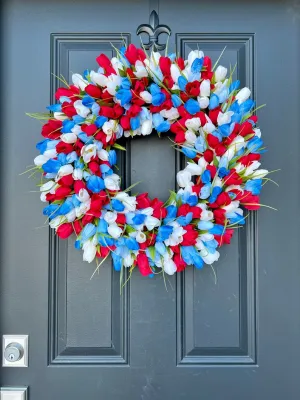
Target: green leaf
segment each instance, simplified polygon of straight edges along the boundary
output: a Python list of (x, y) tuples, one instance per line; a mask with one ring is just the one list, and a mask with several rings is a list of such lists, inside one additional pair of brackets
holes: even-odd
[(124, 192), (128, 192), (129, 191), (136, 186), (142, 182), (143, 181), (139, 181), (135, 183), (130, 186), (124, 190)]
[(153, 261), (155, 261), (155, 257), (156, 251), (154, 246), (150, 246), (149, 248), (148, 246), (148, 249), (150, 256)]
[(124, 151), (126, 151), (126, 148), (117, 143), (116, 142), (113, 146), (114, 148)]
[(136, 229), (135, 229), (129, 225), (126, 225), (125, 230), (128, 234), (131, 233), (136, 232)]

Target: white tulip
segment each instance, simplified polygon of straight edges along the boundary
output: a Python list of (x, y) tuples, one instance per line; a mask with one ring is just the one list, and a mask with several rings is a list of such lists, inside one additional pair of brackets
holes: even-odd
[(49, 157), (46, 157), (46, 156), (42, 154), (35, 157), (34, 162), (35, 165), (37, 166), (41, 166), (49, 160)]
[(109, 141), (112, 137), (113, 134), (116, 130), (116, 124), (115, 120), (111, 120), (105, 122), (102, 127), (103, 132), (105, 133), (107, 137), (106, 138), (106, 142), (110, 142)]
[(114, 238), (116, 239), (120, 237), (123, 231), (116, 223), (112, 223), (114, 224), (110, 224), (107, 229), (109, 234)]
[(200, 85), (200, 96), (203, 97), (209, 97), (210, 95), (210, 87), (211, 83), (209, 79), (206, 79), (202, 81)]
[(135, 211), (137, 203), (136, 201), (136, 197), (134, 196), (130, 196), (126, 193), (124, 192), (120, 192), (114, 197), (117, 199), (122, 202), (126, 209), (126, 210), (131, 211)]
[(89, 163), (91, 160), (91, 158), (96, 156), (97, 152), (97, 148), (95, 144), (90, 144), (82, 147), (81, 152), (81, 156), (82, 156), (85, 163)]
[(143, 232), (139, 231), (138, 231), (135, 238), (138, 243), (144, 243), (147, 239), (146, 235)]
[(46, 150), (43, 155), (49, 159), (51, 158), (55, 158), (57, 156), (57, 152), (55, 148), (47, 150)]
[(101, 150), (98, 150), (97, 154), (99, 158), (103, 161), (108, 161), (109, 157), (109, 153), (104, 149), (99, 149)]
[(173, 260), (170, 258), (164, 258), (163, 265), (164, 272), (169, 275), (173, 275), (177, 270), (177, 267)]
[(266, 176), (269, 172), (268, 170), (264, 169), (259, 169), (261, 170), (257, 170), (253, 173), (252, 178), (253, 179), (260, 179)]
[(216, 70), (215, 73), (215, 80), (216, 82), (220, 82), (224, 80), (226, 78), (227, 72), (227, 68), (223, 67), (224, 66), (219, 65)]
[(191, 66), (193, 62), (196, 58), (202, 58), (204, 57), (204, 53), (200, 50), (194, 50), (190, 52), (188, 56), (188, 62), (189, 66)]
[(75, 208), (76, 217), (79, 218), (83, 215), (85, 215), (90, 208), (91, 202), (90, 198), (89, 200), (86, 201), (81, 203), (80, 206)]
[(152, 120), (146, 120), (142, 123), (141, 130), (141, 134), (144, 136), (151, 134), (152, 130), (153, 130), (152, 127)]
[(106, 87), (108, 82), (108, 78), (104, 75), (99, 73), (94, 72), (96, 71), (91, 71), (90, 74), (91, 81), (96, 84), (102, 87)]
[(112, 211), (108, 211), (104, 216), (104, 220), (109, 224), (111, 224), (115, 223), (115, 222), (117, 218), (117, 213), (116, 211), (110, 212)]
[(177, 83), (179, 76), (181, 76), (181, 71), (177, 65), (172, 63), (171, 66), (170, 70), (171, 74), (171, 76), (174, 82)]
[(199, 238), (205, 242), (209, 241), (214, 239), (214, 235), (209, 233), (206, 233), (199, 235), (200, 236), (196, 239), (198, 240)]
[(254, 170), (258, 169), (261, 164), (260, 162), (256, 161), (255, 160), (252, 164), (247, 167), (244, 173), (244, 176), (248, 176), (252, 174), (254, 171)]
[(89, 194), (86, 189), (82, 188), (76, 196), (76, 197), (79, 201), (83, 203), (88, 201), (90, 198)]
[(135, 64), (135, 67), (136, 71), (134, 73), (135, 76), (140, 79), (148, 76), (148, 72), (143, 62), (139, 60), (137, 60)]
[(65, 216), (68, 222), (73, 222), (76, 218), (76, 213), (74, 207), (70, 212), (69, 210), (69, 214), (68, 212)]
[(83, 92), (88, 84), (90, 84), (79, 74), (77, 73), (72, 75), (72, 80), (74, 85), (79, 88), (80, 88)]
[(246, 101), (249, 97), (250, 97), (251, 93), (250, 89), (246, 87), (245, 87), (239, 91), (236, 95), (235, 98), (237, 101), (239, 105)]
[(54, 112), (54, 118), (57, 120), (63, 121), (67, 119), (68, 119), (68, 115), (67, 117), (64, 113), (60, 112)]
[(189, 171), (185, 169), (186, 170), (179, 171), (177, 174), (177, 182), (180, 187), (185, 187), (190, 185), (191, 183), (191, 179), (192, 175)]
[(116, 175), (118, 174), (113, 174), (108, 176), (104, 178), (104, 182), (105, 186), (108, 190), (115, 191), (116, 191), (120, 189), (120, 176)]
[(82, 180), (83, 176), (83, 170), (79, 169), (80, 168), (76, 168), (75, 170), (74, 168), (73, 175), (74, 180)]
[(196, 175), (197, 176), (201, 175), (202, 171), (202, 167), (195, 163), (188, 162), (186, 167), (185, 170), (189, 172), (192, 176)]
[(41, 186), (40, 189), (41, 192), (52, 192), (54, 193), (56, 189), (57, 186), (58, 188), (58, 186), (53, 180), (49, 180), (51, 181), (48, 181)]
[(183, 241), (183, 236), (187, 231), (181, 226), (176, 222), (172, 222), (174, 223), (170, 223), (169, 225), (173, 226), (173, 230), (171, 236), (170, 234), (169, 238), (164, 241), (167, 247), (168, 246), (175, 246), (179, 244)]
[(217, 119), (217, 122), (219, 126), (220, 126), (224, 124), (229, 124), (231, 122), (231, 118), (234, 113), (233, 111), (227, 111), (229, 112), (224, 112), (226, 113), (219, 112)]
[(168, 119), (170, 121), (177, 120), (175, 119), (179, 118), (179, 113), (177, 109), (177, 108), (172, 107), (172, 108), (168, 110), (164, 110), (160, 111), (160, 113), (163, 117)]
[(56, 228), (57, 228), (62, 224), (65, 222), (65, 216), (58, 216), (54, 218), (49, 222), (50, 227), (55, 229)]
[(106, 89), (108, 92), (110, 94), (114, 96), (115, 96), (116, 92), (116, 88), (121, 85), (121, 77), (117, 75), (113, 74), (111, 74), (108, 78), (107, 84), (107, 88)]
[(145, 225), (148, 230), (151, 231), (156, 227), (160, 226), (161, 222), (158, 218), (151, 216), (147, 216), (146, 220), (145, 221)]
[(82, 104), (82, 100), (76, 100), (73, 105), (74, 105), (75, 111), (76, 109), (77, 114), (84, 118), (86, 118), (90, 112), (90, 109)]
[(118, 73), (118, 70), (122, 70), (123, 69), (123, 65), (121, 61), (116, 57), (112, 57), (111, 62), (112, 65), (116, 72)]
[(220, 256), (220, 253), (217, 251), (216, 251), (213, 253), (208, 252), (208, 251), (206, 248), (200, 251), (200, 255), (203, 260), (206, 264), (210, 265), (214, 262), (218, 260)]
[(261, 135), (261, 130), (259, 128), (255, 128), (253, 129), (255, 133), (255, 136), (259, 137), (260, 139)]
[(124, 267), (128, 268), (132, 266), (134, 262), (134, 253), (133, 255), (130, 251), (130, 253), (128, 253), (128, 255), (123, 258), (123, 263)]
[(209, 105), (209, 98), (207, 97), (201, 97), (199, 95), (197, 99), (201, 109), (206, 109)]
[(196, 141), (197, 137), (193, 131), (187, 130), (185, 133), (185, 138), (187, 143), (190, 144), (194, 144)]
[(145, 102), (150, 104), (152, 101), (152, 97), (151, 93), (150, 93), (147, 91), (143, 91), (139, 93), (141, 94), (139, 95)]
[(57, 179), (58, 181), (61, 177), (69, 175), (73, 173), (74, 169), (72, 165), (68, 164), (63, 166), (58, 170), (57, 177)]
[(201, 121), (199, 117), (194, 118), (188, 119), (187, 119), (185, 123), (185, 125), (188, 129), (196, 131), (200, 128), (201, 124)]
[(86, 261), (90, 263), (93, 261), (96, 255), (96, 247), (92, 241), (91, 240), (87, 240), (89, 241), (84, 242), (83, 247), (83, 261)]
[(77, 136), (76, 134), (71, 132), (72, 133), (66, 133), (61, 135), (60, 138), (63, 142), (70, 144), (75, 143), (77, 140)]

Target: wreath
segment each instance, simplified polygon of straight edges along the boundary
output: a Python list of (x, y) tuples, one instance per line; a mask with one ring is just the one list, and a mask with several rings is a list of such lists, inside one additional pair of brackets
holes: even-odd
[[(54, 95), (58, 103), (47, 107), (50, 113), (37, 117), (47, 119), (40, 132), (44, 139), (35, 146), (41, 153), (34, 159), (35, 169), (42, 172), (41, 201), (49, 203), (42, 211), (58, 236), (65, 239), (75, 232), (75, 249), (83, 249), (83, 260), (91, 262), (95, 259), (106, 259), (111, 253), (114, 269), (129, 268), (131, 273), (137, 267), (142, 275), (152, 277), (155, 273), (164, 272), (170, 275), (183, 270), (190, 264), (201, 269), (205, 263), (210, 265), (219, 259), (218, 247), (229, 244), (235, 228), (245, 224), (245, 210), (256, 210), (260, 207), (259, 194), (268, 171), (259, 168), (261, 155), (265, 150), (255, 114), (255, 104), (247, 87), (239, 89), (240, 82), (232, 79), (233, 72), (220, 65), (212, 67), (211, 59), (198, 50), (191, 51), (186, 60), (173, 54), (165, 57), (154, 51), (150, 55), (132, 45), (117, 51), (117, 56), (110, 59), (102, 53), (96, 60), (100, 66), (96, 71), (85, 70), (83, 75), (73, 74), (70, 86), (61, 76), (64, 86), (58, 89)], [(132, 187), (121, 190), (121, 180), (116, 170), (117, 150), (126, 150), (118, 142), (119, 138), (150, 135), (155, 130), (159, 136), (169, 131), (174, 134), (172, 142), (175, 148), (184, 154), (187, 160), (185, 168), (177, 173), (178, 192), (171, 191), (166, 203), (157, 198), (151, 199), (147, 193), (129, 194)]]

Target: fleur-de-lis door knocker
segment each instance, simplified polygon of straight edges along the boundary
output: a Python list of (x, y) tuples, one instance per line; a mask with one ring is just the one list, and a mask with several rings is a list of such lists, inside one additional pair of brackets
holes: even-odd
[(166, 49), (166, 44), (159, 43), (159, 36), (164, 33), (164, 34), (171, 35), (171, 29), (166, 25), (159, 25), (159, 18), (157, 12), (154, 10), (150, 13), (149, 24), (142, 24), (138, 27), (136, 33), (138, 34), (136, 35), (147, 34), (149, 38), (147, 43), (142, 42), (145, 49), (148, 50), (153, 46), (155, 50), (160, 51)]

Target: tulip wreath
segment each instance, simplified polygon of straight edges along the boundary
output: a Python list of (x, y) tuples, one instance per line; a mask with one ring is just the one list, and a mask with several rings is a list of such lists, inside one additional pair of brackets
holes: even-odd
[[(256, 127), (257, 118), (254, 114), (254, 101), (250, 99), (250, 90), (246, 87), (239, 90), (240, 82), (232, 80), (233, 70), (227, 78), (227, 68), (220, 66), (212, 67), (211, 59), (198, 50), (190, 52), (187, 61), (175, 55), (162, 56), (156, 51), (149, 55), (134, 46), (130, 45), (117, 51), (117, 57), (110, 59), (102, 53), (97, 59), (99, 67), (96, 71), (86, 69), (82, 76), (74, 73), (71, 86), (61, 77), (65, 87), (57, 89), (55, 96), (58, 103), (48, 106), (49, 114), (37, 117), (47, 119), (41, 130), (44, 140), (36, 145), (41, 154), (34, 159), (35, 169), (42, 171), (41, 200), (50, 203), (42, 210), (60, 238), (67, 238), (74, 232), (76, 236), (75, 247), (83, 250), (83, 260), (90, 262), (99, 258), (105, 259), (111, 253), (114, 268), (119, 271), (125, 268), (138, 269), (142, 275), (152, 277), (155, 273), (164, 272), (170, 275), (183, 270), (190, 264), (202, 269), (204, 263), (210, 265), (219, 258), (218, 248), (224, 244), (229, 244), (235, 228), (245, 224), (244, 210), (255, 210), (259, 208), (259, 194), (268, 171), (259, 168), (261, 155), (264, 151), (260, 129)], [(116, 149), (125, 150), (118, 142), (119, 138), (150, 135), (154, 130), (160, 135), (169, 131), (174, 134), (173, 146), (187, 157), (187, 164), (177, 175), (179, 190), (171, 193), (167, 202), (149, 198), (148, 194), (130, 195), (130, 188), (121, 190), (120, 179), (115, 167), (117, 159)]]

